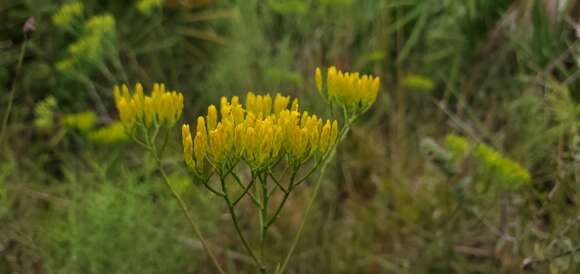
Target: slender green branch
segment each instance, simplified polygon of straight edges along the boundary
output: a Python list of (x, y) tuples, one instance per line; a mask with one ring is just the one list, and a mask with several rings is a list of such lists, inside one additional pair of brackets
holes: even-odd
[(149, 134), (147, 132), (146, 136), (147, 142), (146, 146), (150, 149), (156, 163), (157, 167), (161, 174), (165, 184), (171, 192), (173, 196), (177, 201), (179, 205), (189, 222), (196, 236), (200, 241), (204, 249), (217, 269), (220, 274), (224, 274), (226, 273), (220, 265), (218, 261), (202, 234), (188, 209), (186, 204), (179, 194), (174, 188), (169, 181), (168, 177), (163, 167), (161, 158), (158, 150), (155, 144), (155, 140), (149, 138)]
[(221, 185), (224, 193), (227, 193), (223, 197), (229, 210), (230, 216), (234, 225), (236, 231), (246, 250), (256, 265), (261, 269), (263, 268), (262, 264), (255, 254), (253, 250), (250, 246), (240, 228), (237, 215), (228, 195), (227, 188), (225, 182), (225, 178), (220, 178)]
[(309, 214), (315, 201), (320, 188), (321, 184), (323, 178), (329, 163), (333, 158), (336, 153), (337, 147), (340, 142), (345, 138), (350, 129), (351, 124), (355, 121), (357, 117), (353, 117), (352, 119), (346, 119), (346, 123), (341, 132), (337, 141), (331, 150), (328, 156), (324, 161), (321, 167), (320, 174), (315, 186), (309, 202), (306, 207), (304, 215), (302, 221), (294, 238), (290, 248), (281, 266), (277, 270), (276, 274), (282, 274), (285, 270), (292, 254), (300, 238), (302, 233)]
[(223, 197), (226, 195), (226, 194), (210, 186), (208, 182), (203, 182), (202, 184), (211, 192), (218, 196)]
[(290, 193), (289, 192), (289, 190), (285, 189), (280, 183), (274, 176), (271, 172), (268, 172), (268, 177), (269, 175), (277, 186), (278, 187), (286, 194)]
[[(249, 191), (250, 187), (248, 187), (247, 194), (249, 194), (253, 202), (257, 207), (262, 208), (262, 204), (259, 201), (254, 195), (254, 194)], [(246, 187), (243, 183), (239, 177), (235, 172), (232, 172), (231, 175), (240, 186), (242, 189), (246, 189)], [(252, 181), (251, 183), (253, 184)], [(252, 180), (254, 180), (253, 178)]]
[[(261, 226), (260, 235), (260, 250), (262, 262), (266, 261), (265, 260), (265, 243), (267, 235), (266, 236), (267, 230), (268, 211), (269, 199), (269, 195), (267, 187), (267, 181), (268, 175), (263, 173), (263, 178), (258, 177), (260, 178), (262, 198), (262, 205), (260, 221), (260, 228)], [(263, 268), (261, 272), (265, 274), (265, 268)]]
[(281, 211), (289, 197), (290, 192), (291, 192), (296, 185), (294, 182), (295, 176), (298, 172), (294, 171), (291, 176), (288, 189), (288, 192), (286, 192), (282, 200), (277, 208), (275, 212), (266, 225), (266, 229), (268, 229), (277, 219)]
[(235, 207), (242, 198), (248, 193), (250, 193), (251, 196), (251, 192), (249, 192), (249, 191), (255, 182), (255, 181), (252, 177), (252, 179), (248, 185), (249, 186), (245, 187), (243, 191), (235, 201), (234, 199), (233, 206)]
[(8, 100), (8, 104), (5, 111), (2, 122), (2, 126), (0, 130), (0, 144), (3, 144), (8, 123), (11, 112), (12, 111), (13, 103), (16, 91), (16, 87), (18, 79), (20, 78), (22, 65), (23, 65), (23, 61), (28, 44), (28, 39), (29, 41), (28, 35), (25, 34), (25, 38), (20, 50), (17, 64), (15, 70), (15, 74), (10, 93)]
[(318, 168), (323, 161), (324, 158), (320, 159), (322, 160), (317, 161), (315, 165), (303, 176), (297, 180), (296, 180), (295, 184), (298, 185), (299, 185), (302, 183), (314, 173)]

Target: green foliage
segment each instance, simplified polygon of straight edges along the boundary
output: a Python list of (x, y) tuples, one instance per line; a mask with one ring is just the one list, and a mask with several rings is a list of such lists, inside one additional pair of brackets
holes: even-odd
[(47, 248), (49, 272), (57, 273), (178, 273), (186, 271), (191, 266), (190, 261), (198, 255), (185, 245), (182, 239), (186, 237), (178, 227), (180, 218), (176, 218), (180, 212), (173, 204), (161, 203), (153, 198), (153, 189), (150, 185), (132, 182), (122, 185), (115, 185), (107, 183), (84, 195), (61, 217), (52, 219), (43, 230), (49, 240)]

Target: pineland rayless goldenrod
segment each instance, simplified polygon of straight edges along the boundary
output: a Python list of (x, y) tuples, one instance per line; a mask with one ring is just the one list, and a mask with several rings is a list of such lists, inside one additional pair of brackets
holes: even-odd
[(185, 161), (190, 168), (200, 175), (204, 172), (204, 168), (209, 166), (214, 168), (219, 173), (224, 165), (236, 163), (242, 160), (254, 169), (269, 169), (282, 158), (287, 160), (291, 166), (297, 167), (312, 157), (322, 157), (328, 152), (329, 148), (335, 144), (338, 136), (338, 122), (327, 120), (324, 124), (322, 119), (308, 113), (298, 111), (299, 105), (297, 100), (290, 106), (290, 97), (278, 94), (273, 98), (269, 95), (256, 95), (252, 92), (247, 93), (245, 107), (240, 102), (239, 97), (235, 96), (230, 99), (223, 97), (220, 103), (220, 117), (218, 117), (216, 106), (210, 105), (206, 116), (197, 117), (196, 133), (192, 135), (189, 124), (182, 125), (182, 138)]
[[(346, 73), (330, 67), (323, 78), (320, 68), (315, 71), (317, 89), (329, 104), (340, 106), (345, 115), (340, 127), (338, 120), (321, 118), (306, 111), (301, 111), (299, 101), (283, 95), (258, 95), (251, 91), (246, 94), (244, 103), (238, 96), (220, 98), (219, 107), (209, 105), (205, 114), (197, 117), (194, 132), (189, 124), (183, 124), (181, 128), (183, 154), (186, 165), (198, 183), (224, 200), (237, 233), (245, 249), (261, 273), (266, 273), (269, 268), (264, 249), (269, 229), (278, 218), (291, 193), (318, 170), (319, 175), (304, 215), (307, 216), (320, 187), (326, 168), (336, 151), (337, 144), (345, 138), (353, 122), (375, 102), (380, 83), (379, 77), (354, 73)], [(193, 229), (220, 272), (224, 273), (215, 257), (205, 242), (183, 201), (167, 179), (161, 160), (162, 149), (157, 148), (155, 140), (160, 129), (171, 129), (181, 117), (183, 106), (183, 95), (176, 91), (168, 91), (163, 84), (155, 84), (150, 95), (145, 95), (141, 85), (137, 84), (132, 92), (124, 85), (113, 89), (121, 123), (133, 139), (151, 151), (167, 185), (188, 217)], [(246, 196), (248, 201), (254, 204), (259, 221), (260, 254), (255, 250), (240, 227), (236, 207)], [(291, 247), (277, 273), (282, 273), (292, 253)], [(306, 219), (305, 217), (294, 239), (293, 247), (299, 238)], [(134, 133), (144, 133), (141, 141)]]
[(141, 84), (137, 83), (132, 94), (126, 85), (118, 86), (114, 86), (114, 94), (116, 105), (119, 115), (120, 120), (128, 131), (131, 132), (139, 125), (147, 127), (160, 126), (168, 128), (173, 126), (181, 116), (183, 108), (183, 95), (179, 92), (166, 90), (165, 84), (154, 84), (150, 95), (145, 95)]
[(357, 72), (344, 72), (331, 65), (326, 71), (325, 79), (320, 68), (315, 69), (315, 81), (318, 92), (330, 103), (336, 103), (344, 108), (348, 115), (357, 115), (367, 111), (376, 99), (380, 84), (380, 79), (371, 75), (363, 75)]

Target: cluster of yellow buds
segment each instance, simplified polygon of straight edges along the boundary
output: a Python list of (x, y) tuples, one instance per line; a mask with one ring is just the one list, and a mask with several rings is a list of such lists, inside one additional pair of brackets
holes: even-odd
[(518, 187), (529, 183), (531, 180), (530, 172), (518, 163), (513, 160), (508, 158), (499, 152), (487, 145), (482, 143), (477, 146), (475, 152), (476, 156), (481, 163), (487, 175), (493, 178), (493, 180), (499, 182), (505, 187)]
[(137, 82), (132, 94), (126, 85), (118, 86), (114, 86), (114, 95), (117, 109), (119, 114), (119, 118), (125, 127), (127, 131), (132, 132), (139, 125), (149, 128), (154, 127), (171, 127), (180, 119), (183, 108), (183, 95), (177, 91), (168, 91), (164, 84), (154, 84), (150, 95), (145, 95), (143, 91), (143, 86)]
[(206, 162), (218, 172), (223, 168), (230, 168), (241, 160), (245, 162), (254, 170), (267, 169), (278, 163), (280, 159), (285, 159), (290, 166), (297, 168), (313, 156), (319, 160), (326, 156), (331, 147), (335, 145), (338, 137), (338, 125), (337, 121), (323, 120), (306, 112), (299, 112), (299, 104), (296, 98), (290, 106), (290, 97), (278, 94), (273, 98), (269, 95), (259, 95), (249, 92), (246, 97), (245, 108), (240, 102), (239, 97), (235, 96), (229, 100), (223, 96), (221, 100), (219, 114), (215, 106), (209, 105), (206, 117), (202, 116), (197, 118), (196, 133), (192, 135), (189, 124), (183, 125), (182, 132), (184, 155), (187, 165), (199, 174), (204, 172)]
[(82, 17), (84, 10), (84, 6), (82, 2), (75, 1), (69, 3), (63, 4), (56, 13), (52, 16), (52, 20), (55, 25), (60, 28), (65, 29), (69, 29), (74, 27), (74, 23), (76, 23), (79, 18)]
[(321, 69), (317, 68), (315, 71), (315, 81), (318, 92), (329, 102), (335, 102), (344, 107), (348, 114), (356, 115), (366, 111), (375, 102), (378, 92), (380, 84), (380, 79), (371, 75), (362, 75), (357, 72), (350, 73), (339, 70), (332, 66), (326, 70), (326, 77), (323, 77)]

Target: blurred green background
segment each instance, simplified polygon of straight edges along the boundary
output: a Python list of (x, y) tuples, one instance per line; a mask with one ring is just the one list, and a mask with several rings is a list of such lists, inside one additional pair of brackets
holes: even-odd
[[(209, 103), (217, 103), (221, 96), (241, 95), (249, 90), (298, 96), (304, 109), (321, 112), (325, 108), (313, 85), (313, 69), (333, 65), (345, 70), (380, 75), (382, 86), (376, 103), (340, 147), (323, 184), (320, 198), (289, 266), (288, 273), (580, 273), (580, 2), (575, 0), (91, 0), (77, 2), (50, 0), (1, 0), (0, 7), (0, 273), (120, 274), (125, 273), (214, 273), (213, 267), (162, 183), (153, 163), (140, 149), (126, 140), (116, 121), (112, 90), (114, 84), (142, 82), (146, 87), (157, 81), (184, 92), (186, 103), (184, 121), (192, 121)], [(180, 190), (228, 273), (252, 273), (253, 267), (242, 248), (219, 200), (192, 184), (182, 163), (180, 139), (177, 129), (170, 141), (167, 163), (173, 184)], [(529, 171), (532, 183), (518, 188), (509, 188), (488, 169), (479, 166), (468, 151), (467, 157), (454, 157), (450, 133), (463, 136), (474, 144), (483, 142)], [(296, 230), (311, 190), (307, 185), (292, 197), (270, 236), (269, 255), (282, 257)], [(244, 227), (252, 232), (250, 215)]]

